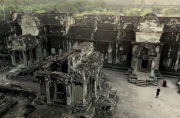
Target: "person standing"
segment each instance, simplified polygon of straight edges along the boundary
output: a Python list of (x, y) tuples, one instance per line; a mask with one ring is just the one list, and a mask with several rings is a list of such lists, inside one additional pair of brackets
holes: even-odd
[(164, 80), (162, 85), (163, 87), (167, 87), (167, 83), (166, 80)]
[(158, 98), (160, 91), (160, 87), (159, 87), (156, 92), (156, 98)]

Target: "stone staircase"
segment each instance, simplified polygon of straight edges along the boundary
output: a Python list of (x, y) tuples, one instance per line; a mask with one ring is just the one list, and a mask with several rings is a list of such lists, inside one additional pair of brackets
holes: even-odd
[(150, 78), (150, 73), (137, 72), (136, 74), (131, 73), (128, 79), (129, 83), (133, 83), (138, 86), (145, 87), (150, 85), (157, 86), (158, 84), (158, 79), (162, 78), (161, 74), (160, 73), (156, 74), (159, 76), (157, 77), (155, 76), (154, 78)]
[(145, 80), (137, 79), (136, 84), (138, 86), (146, 87), (147, 85), (147, 81)]
[(129, 81), (130, 83), (134, 83), (135, 84), (137, 80), (137, 78), (133, 78), (129, 79)]

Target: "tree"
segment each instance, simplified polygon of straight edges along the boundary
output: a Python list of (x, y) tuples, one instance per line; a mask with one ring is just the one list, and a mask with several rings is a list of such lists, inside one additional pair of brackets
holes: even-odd
[(78, 11), (74, 4), (69, 2), (65, 2), (57, 6), (57, 8), (56, 8), (58, 12), (64, 12), (73, 13), (77, 13)]

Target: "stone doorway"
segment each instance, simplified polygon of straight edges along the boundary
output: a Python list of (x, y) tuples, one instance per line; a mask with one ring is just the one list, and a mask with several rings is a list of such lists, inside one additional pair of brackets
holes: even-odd
[(152, 60), (146, 59), (139, 59), (139, 65), (138, 63), (139, 67), (139, 71), (142, 72), (150, 72), (151, 70)]
[(148, 69), (148, 60), (142, 60), (141, 68), (144, 69)]
[(62, 104), (66, 105), (66, 86), (64, 84), (58, 83), (57, 86), (57, 101)]

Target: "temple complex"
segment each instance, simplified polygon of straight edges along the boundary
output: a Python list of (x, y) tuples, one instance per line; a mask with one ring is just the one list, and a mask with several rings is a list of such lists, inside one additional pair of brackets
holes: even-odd
[[(118, 103), (118, 97), (121, 93), (117, 94), (118, 90), (113, 90), (113, 86), (124, 88), (118, 83), (125, 78), (127, 83), (136, 87), (156, 87), (161, 85), (161, 79), (168, 77), (178, 78), (180, 74), (180, 17), (160, 17), (153, 13), (149, 13), (142, 16), (125, 16), (98, 14), (85, 14), (81, 19), (77, 19), (72, 13), (13, 13), (9, 21), (0, 21), (0, 62), (2, 66), (0, 68), (2, 77), (2, 81), (0, 85), (0, 97), (1, 103), (6, 103), (3, 99), (11, 97), (16, 100), (10, 100), (10, 108), (17, 104), (26, 109), (16, 112), (22, 116), (30, 118), (42, 117), (67, 118), (108, 118), (114, 114), (116, 107)], [(129, 95), (130, 92), (125, 90), (122, 94), (132, 99), (134, 95)], [(109, 71), (105, 74), (103, 69), (108, 69), (117, 73), (107, 75)], [(119, 79), (111, 86), (106, 80), (113, 82), (112, 78)], [(17, 103), (16, 95), (21, 99), (20, 104)], [(123, 72), (123, 76), (115, 76)], [(11, 114), (6, 113), (7, 117), (9, 118)], [(8, 66), (9, 71), (3, 68)], [(5, 114), (0, 112), (0, 117)], [(134, 83), (134, 85), (129, 83)]]

